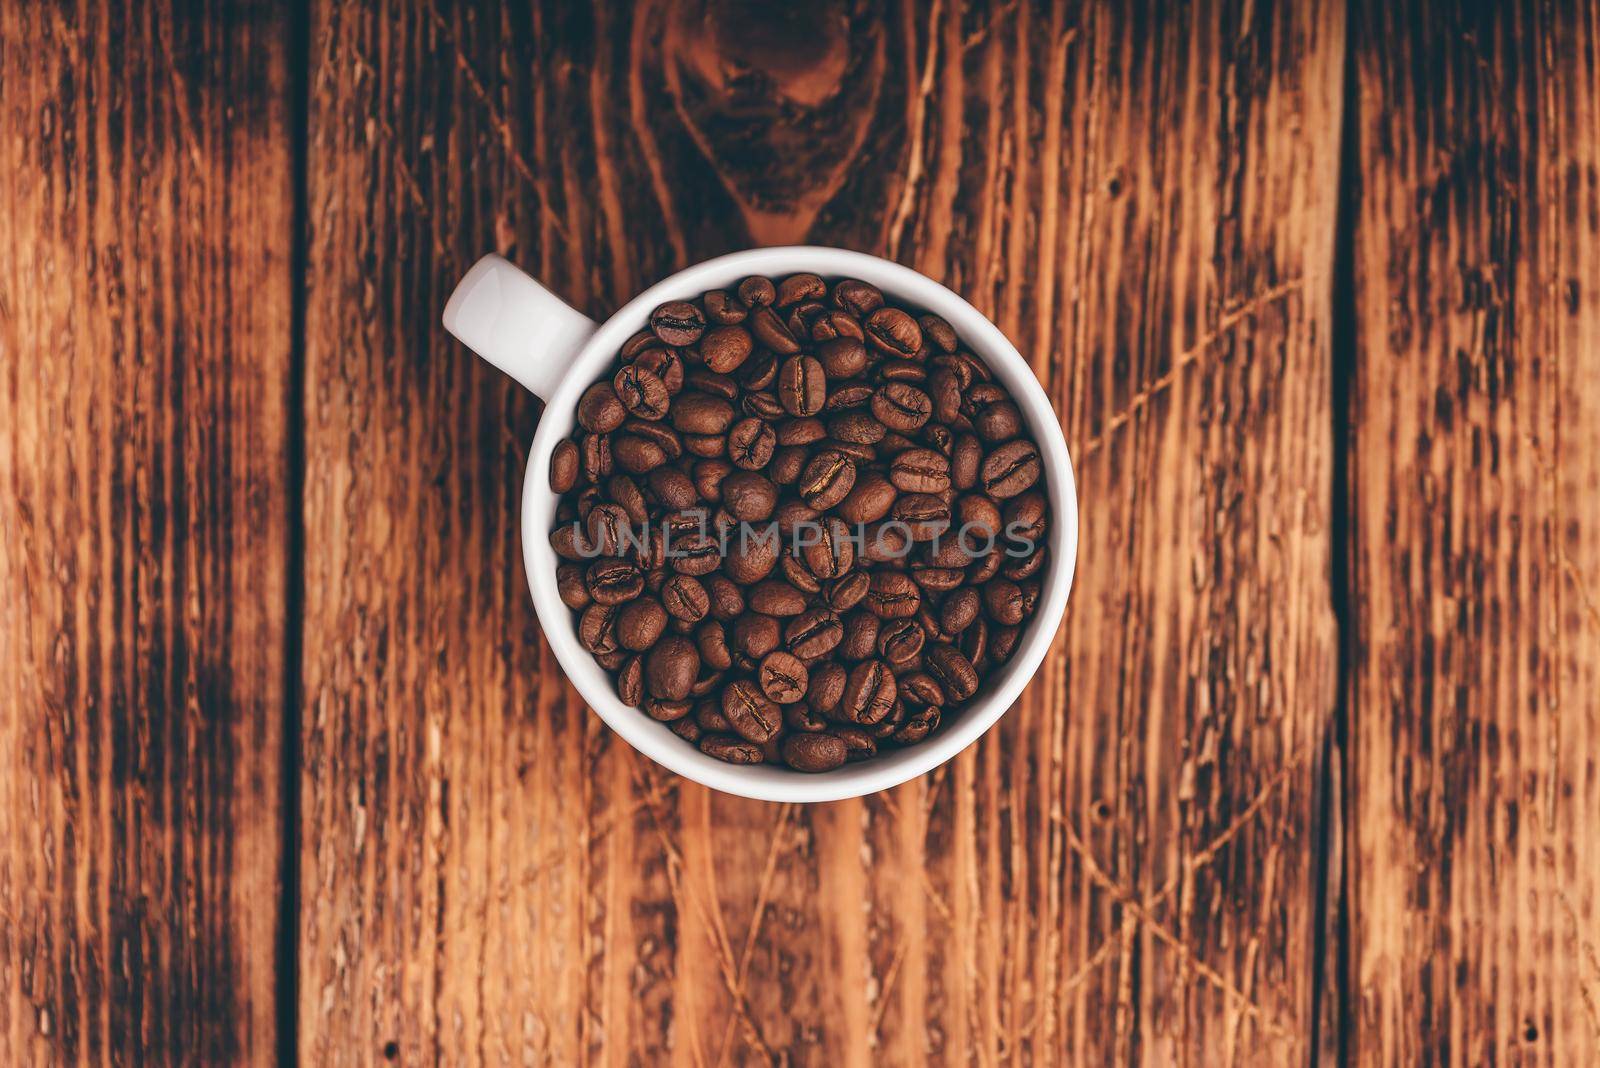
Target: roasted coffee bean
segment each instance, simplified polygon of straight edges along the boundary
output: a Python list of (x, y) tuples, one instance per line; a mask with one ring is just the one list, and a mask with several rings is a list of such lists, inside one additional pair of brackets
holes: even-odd
[(725, 628), (716, 620), (708, 619), (701, 623), (694, 632), (696, 647), (705, 666), (717, 671), (727, 671), (732, 665), (732, 652), (728, 645)]
[(951, 510), (942, 498), (934, 494), (924, 493), (906, 493), (897, 498), (891, 511), (894, 519), (905, 526), (911, 539), (920, 542), (929, 541), (942, 535), (951, 525)]
[(1023, 595), (1020, 586), (1008, 579), (997, 577), (986, 584), (983, 589), (983, 597), (985, 608), (990, 618), (1003, 625), (1017, 625), (1025, 615)]
[(809, 457), (808, 448), (801, 446), (788, 446), (776, 449), (766, 470), (769, 477), (778, 485), (793, 485), (798, 479)]
[(918, 354), (922, 345), (922, 331), (915, 319), (900, 309), (889, 307), (880, 307), (869, 315), (864, 324), (864, 331), (869, 341), (876, 347), (889, 355), (909, 358)]
[(644, 651), (654, 646), (667, 626), (668, 616), (660, 602), (650, 596), (642, 596), (629, 601), (620, 608), (617, 618), (616, 628), (619, 645), (631, 651)]
[(921, 653), (926, 636), (920, 625), (913, 619), (895, 619), (880, 627), (877, 644), (878, 653), (885, 661), (897, 667), (911, 663)]
[(680, 574), (666, 578), (660, 592), (661, 602), (667, 613), (676, 619), (693, 623), (704, 619), (710, 611), (711, 599), (704, 585), (694, 577)]
[(649, 505), (637, 482), (631, 477), (625, 474), (615, 474), (607, 481), (606, 491), (614, 505), (621, 508), (626, 515), (629, 524), (639, 527), (645, 526), (650, 519)]
[(774, 519), (778, 526), (783, 544), (793, 544), (798, 529), (813, 523), (819, 518), (820, 513), (803, 501), (796, 499), (784, 500), (774, 513)]
[(961, 569), (932, 567), (919, 563), (913, 565), (909, 573), (915, 583), (925, 591), (936, 593), (944, 593), (954, 590), (962, 585), (965, 580), (965, 574)]
[(557, 566), (557, 579), (558, 593), (565, 606), (574, 611), (579, 611), (588, 606), (592, 599), (589, 594), (584, 579), (585, 570), (580, 564), (563, 562)]
[(804, 661), (811, 662), (827, 655), (837, 647), (844, 633), (843, 625), (838, 617), (832, 610), (825, 608), (811, 608), (792, 618), (784, 627), (783, 636), (785, 648)]
[(893, 505), (897, 492), (886, 476), (876, 471), (869, 470), (859, 474), (845, 498), (836, 505), (835, 512), (850, 524), (864, 524), (873, 523), (888, 515)]
[(718, 435), (726, 433), (735, 419), (735, 411), (728, 399), (701, 392), (689, 392), (673, 401), (670, 411), (670, 420), (673, 427), (683, 433), (699, 435)]
[(705, 320), (702, 310), (694, 304), (686, 301), (673, 301), (659, 306), (652, 312), (650, 321), (651, 329), (666, 345), (677, 346), (691, 345), (699, 340), (705, 328)]
[(870, 586), (870, 576), (863, 572), (857, 571), (834, 582), (828, 589), (827, 598), (829, 606), (835, 613), (843, 613), (858, 605), (865, 598)]
[(618, 354), (622, 362), (632, 362), (642, 352), (648, 348), (659, 347), (663, 344), (661, 340), (651, 329), (647, 328), (635, 333), (623, 343)]
[(748, 308), (736, 297), (723, 290), (712, 290), (704, 294), (701, 301), (707, 319), (712, 322), (726, 325), (742, 322), (748, 314)]
[(831, 728), (828, 733), (838, 738), (845, 744), (847, 752), (846, 762), (851, 763), (869, 759), (876, 756), (877, 748), (874, 739), (860, 727), (839, 725)]
[(842, 339), (847, 339), (860, 341), (864, 339), (864, 332), (858, 320), (850, 314), (841, 310), (825, 310), (812, 319), (810, 326), (810, 337), (813, 342), (820, 344)]
[(549, 542), (554, 552), (563, 559), (570, 561), (586, 560), (594, 555), (589, 545), (581, 523), (570, 521), (558, 526), (550, 533)]
[(1044, 495), (1036, 491), (1029, 491), (1014, 497), (1007, 502), (1003, 512), (1004, 531), (1008, 539), (1035, 542), (1043, 538), (1046, 531), (1048, 507)]
[(730, 535), (727, 553), (722, 562), (722, 568), (726, 575), (740, 585), (747, 586), (766, 578), (777, 565), (779, 554), (779, 539), (776, 527), (772, 525), (760, 530), (747, 525)]
[(999, 626), (994, 628), (990, 639), (988, 651), (992, 660), (997, 663), (1004, 663), (1010, 659), (1014, 652), (1021, 635), (1021, 628), (1017, 626)]
[(571, 439), (562, 439), (554, 448), (550, 461), (549, 478), (551, 489), (558, 494), (564, 494), (571, 490), (576, 484), (580, 468), (580, 460), (578, 448)]
[(828, 447), (858, 464), (858, 472), (861, 465), (868, 464), (877, 459), (877, 451), (872, 446), (845, 442), (831, 442)]
[(663, 550), (671, 549), (666, 561), (672, 569), (680, 574), (698, 577), (707, 575), (717, 569), (722, 557), (721, 543), (713, 532), (696, 530), (683, 534), (673, 534), (667, 543), (663, 543)]
[(627, 415), (627, 411), (610, 382), (597, 382), (589, 387), (580, 398), (577, 409), (577, 418), (580, 426), (593, 433), (608, 433), (620, 427)]
[(814, 301), (824, 299), (827, 295), (827, 286), (821, 277), (807, 272), (788, 276), (777, 284), (774, 302), (778, 307), (787, 307), (805, 301)]
[(939, 705), (929, 705), (908, 714), (891, 735), (891, 739), (898, 744), (905, 745), (915, 744), (924, 740), (939, 727), (941, 712)]
[(909, 530), (904, 523), (894, 520), (866, 525), (862, 531), (861, 542), (858, 546), (858, 556), (871, 563), (897, 563), (905, 559), (912, 546)]
[(944, 705), (946, 698), (944, 691), (936, 681), (925, 672), (917, 671), (896, 677), (899, 695), (914, 707), (930, 705)]
[(664, 384), (669, 394), (676, 394), (683, 388), (686, 372), (683, 361), (676, 350), (658, 347), (644, 350), (634, 361), (634, 366), (657, 376)]
[(747, 740), (760, 744), (774, 737), (782, 727), (782, 717), (777, 705), (751, 680), (739, 679), (724, 687), (721, 702), (723, 715), (736, 733)]
[(779, 361), (772, 352), (757, 351), (739, 370), (736, 376), (737, 382), (742, 389), (754, 392), (767, 390), (773, 386), (776, 380)]
[(763, 658), (758, 669), (758, 683), (767, 697), (780, 704), (791, 704), (799, 701), (805, 696), (809, 680), (806, 666), (799, 658), (785, 651), (777, 650)]
[(807, 504), (819, 510), (832, 508), (843, 500), (853, 486), (856, 474), (855, 462), (835, 450), (826, 450), (811, 460), (802, 471), (797, 488)]
[(711, 614), (716, 619), (724, 621), (732, 620), (745, 611), (745, 603), (742, 588), (724, 575), (710, 575), (703, 580), (711, 599)]
[(881, 625), (879, 617), (868, 610), (859, 609), (844, 616), (842, 620), (842, 638), (838, 648), (838, 655), (845, 660), (856, 661), (874, 655)]
[(715, 732), (732, 733), (732, 727), (722, 712), (720, 693), (710, 698), (704, 698), (697, 700), (691, 712), (691, 716), (704, 732)]
[(808, 690), (808, 699), (780, 707), (785, 726), (789, 732), (810, 733), (820, 733), (828, 730), (829, 720), (810, 706)]
[(768, 278), (761, 276), (750, 276), (741, 281), (737, 289), (737, 295), (744, 304), (751, 307), (765, 306), (773, 303), (776, 297), (776, 289), (774, 283)]
[(928, 376), (927, 368), (913, 360), (891, 358), (880, 361), (875, 370), (875, 375), (880, 383), (901, 382), (919, 385), (926, 383)]
[(679, 635), (668, 635), (657, 642), (647, 655), (645, 665), (646, 687), (651, 695), (659, 700), (680, 701), (688, 697), (700, 669), (700, 659), (694, 644)]
[(924, 425), (932, 415), (932, 403), (927, 394), (914, 385), (904, 382), (888, 382), (875, 393), (870, 404), (873, 416), (886, 427), (892, 430), (903, 432), (915, 431)]
[(668, 410), (671, 398), (664, 382), (655, 374), (636, 365), (626, 365), (616, 373), (612, 383), (617, 398), (628, 412), (643, 420), (658, 420), (664, 417)]
[(672, 722), (688, 717), (693, 707), (693, 702), (689, 700), (672, 700), (652, 699), (644, 702), (643, 709), (650, 718), (663, 722)]
[[(1001, 574), (1015, 582), (1033, 578), (1041, 573), (1049, 558), (1048, 548), (1041, 546), (1029, 546), (1025, 548), (1017, 543), (1013, 543), (1012, 547), (1007, 549), (1005, 562), (1001, 569)], [(1013, 549), (1023, 551), (1026, 555), (1014, 556), (1010, 555)]]
[(735, 519), (744, 522), (758, 522), (770, 518), (778, 499), (778, 490), (771, 480), (756, 471), (740, 470), (727, 475), (720, 483), (721, 498), (724, 506)]
[(770, 424), (759, 418), (748, 417), (733, 425), (728, 436), (728, 456), (736, 466), (749, 470), (758, 470), (766, 466), (771, 459), (776, 445), (776, 436)]
[(628, 418), (621, 429), (623, 434), (638, 437), (659, 447), (668, 460), (677, 460), (682, 456), (683, 450), (680, 435), (664, 422), (650, 421), (633, 418)]
[(778, 446), (809, 445), (827, 437), (827, 430), (821, 421), (815, 418), (806, 417), (786, 420), (776, 428), (776, 438)]
[(843, 765), (848, 757), (846, 743), (831, 733), (797, 733), (784, 738), (781, 751), (784, 762), (796, 771), (810, 773), (820, 773), (833, 770)]
[(578, 630), (580, 644), (590, 652), (597, 655), (613, 652), (618, 648), (615, 631), (617, 610), (614, 605), (592, 604), (581, 615)]
[(750, 332), (742, 325), (720, 325), (707, 331), (699, 346), (699, 351), (707, 369), (716, 374), (728, 374), (741, 368), (754, 351), (754, 343)]
[(647, 484), (658, 502), (667, 508), (675, 510), (690, 508), (699, 502), (699, 495), (690, 477), (676, 468), (662, 467), (651, 471), (646, 480)]
[(718, 502), (723, 500), (722, 489), (724, 481), (735, 469), (732, 464), (722, 458), (700, 460), (693, 467), (693, 477), (697, 491), (703, 499), (709, 502)]
[(804, 594), (786, 581), (777, 579), (769, 579), (756, 584), (748, 590), (747, 599), (750, 609), (767, 616), (787, 617), (798, 615), (805, 610), (806, 602)]
[(890, 465), (889, 477), (894, 486), (902, 492), (936, 494), (950, 489), (950, 460), (932, 449), (912, 448), (897, 454)]
[(756, 341), (765, 348), (780, 356), (788, 356), (800, 352), (800, 346), (789, 328), (770, 307), (754, 307), (747, 320), (746, 325)]
[(981, 608), (981, 595), (977, 590), (966, 588), (955, 592), (946, 598), (940, 609), (940, 626), (945, 634), (954, 634), (961, 632), (976, 619)]
[(998, 538), (1001, 532), (1002, 518), (1000, 510), (987, 498), (973, 493), (957, 499), (955, 514), (962, 545), (969, 553), (986, 551)]
[(947, 644), (934, 645), (925, 655), (924, 659), (928, 673), (937, 681), (948, 696), (955, 701), (964, 701), (972, 696), (978, 688), (978, 678), (970, 660), (959, 650)]
[(773, 617), (752, 613), (742, 615), (734, 621), (732, 627), (733, 647), (736, 652), (757, 661), (779, 646), (781, 633), (780, 621)]
[(971, 422), (980, 439), (991, 444), (1009, 441), (1017, 437), (1023, 426), (1020, 412), (1016, 405), (1008, 400), (1001, 400), (981, 406), (971, 417)]
[(624, 704), (639, 707), (644, 699), (643, 658), (635, 654), (627, 659), (618, 673), (618, 695)]
[(700, 751), (711, 757), (734, 765), (752, 765), (762, 763), (764, 758), (761, 747), (730, 734), (716, 733), (702, 735), (698, 744)]
[(837, 715), (844, 694), (848, 673), (842, 664), (830, 659), (811, 668), (805, 703), (819, 715), (832, 717)]
[(684, 450), (693, 456), (707, 458), (720, 458), (726, 453), (726, 438), (718, 435), (708, 436), (686, 434), (683, 438)]
[(954, 330), (947, 321), (936, 315), (929, 313), (918, 316), (918, 324), (922, 331), (924, 339), (939, 351), (948, 354), (956, 352), (958, 339)]
[(884, 305), (884, 296), (878, 288), (862, 281), (851, 279), (844, 279), (835, 284), (831, 295), (832, 303), (848, 311), (859, 318), (865, 318)]
[(590, 434), (584, 436), (579, 442), (581, 465), (583, 473), (590, 483), (598, 483), (613, 473), (613, 459), (608, 435)]
[(1039, 478), (1042, 468), (1037, 446), (1031, 441), (1022, 439), (1012, 441), (1000, 446), (986, 457), (981, 467), (981, 480), (984, 490), (992, 499), (1008, 499), (1032, 487)]
[(821, 411), (827, 396), (827, 375), (821, 363), (813, 357), (805, 355), (795, 355), (786, 360), (779, 370), (778, 395), (785, 411), (796, 417), (810, 417)]
[(973, 435), (961, 435), (956, 439), (952, 454), (952, 484), (956, 489), (964, 491), (971, 489), (977, 484), (981, 465), (983, 459), (982, 446)]
[(841, 706), (845, 718), (857, 725), (875, 724), (888, 715), (898, 695), (894, 673), (881, 661), (873, 659), (861, 662), (849, 673)]
[(644, 577), (639, 567), (626, 560), (614, 558), (601, 558), (590, 565), (586, 575), (586, 587), (592, 599), (600, 605), (619, 605), (636, 597), (643, 591)]
[(804, 546), (802, 551), (806, 567), (819, 579), (830, 579), (839, 577), (851, 570), (854, 563), (854, 543), (852, 533), (845, 521), (835, 516), (827, 516), (814, 526), (811, 532), (814, 540)]
[(825, 413), (836, 413), (853, 410), (869, 408), (871, 400), (876, 391), (874, 386), (864, 383), (848, 383), (833, 390), (824, 406)]
[(634, 474), (645, 474), (667, 461), (667, 456), (660, 446), (653, 442), (630, 434), (620, 434), (611, 448), (617, 466), (627, 472)]
[(992, 578), (997, 574), (1004, 559), (1003, 555), (997, 548), (983, 553), (967, 570), (967, 583), (978, 587)]
[(821, 583), (800, 559), (786, 551), (780, 558), (779, 570), (788, 583), (808, 596), (819, 593), (821, 589)]
[(703, 735), (703, 730), (692, 716), (687, 716), (671, 722), (668, 727), (679, 737), (690, 743), (697, 743)]
[(874, 573), (871, 579), (865, 605), (872, 614), (882, 619), (904, 619), (914, 616), (921, 603), (921, 591), (904, 571), (879, 571)]
[(850, 410), (835, 415), (828, 420), (827, 429), (830, 436), (840, 442), (869, 446), (877, 444), (885, 436), (886, 428), (866, 411)]

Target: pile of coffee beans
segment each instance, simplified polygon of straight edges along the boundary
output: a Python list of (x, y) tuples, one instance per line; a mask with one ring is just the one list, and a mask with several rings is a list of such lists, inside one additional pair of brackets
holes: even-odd
[(872, 284), (797, 273), (778, 281), (762, 277), (654, 309), (648, 326), (623, 344), (613, 377), (590, 385), (577, 406), (578, 430), (553, 451), (549, 480), (561, 499), (552, 536), (560, 598), (576, 615), (580, 642), (615, 676), (619, 696), (712, 756), (735, 764), (778, 763), (817, 773), (925, 739), (980, 690), (986, 675), (1010, 658), (1040, 594), (1049, 513), (1041, 456), (1013, 399), (940, 317), (894, 307)]

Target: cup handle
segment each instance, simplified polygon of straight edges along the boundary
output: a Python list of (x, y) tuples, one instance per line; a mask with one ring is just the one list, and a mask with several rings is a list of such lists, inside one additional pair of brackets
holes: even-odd
[(445, 329), (472, 350), (545, 401), (550, 398), (561, 381), (570, 373), (573, 359), (599, 326), (544, 288), (537, 281), (498, 255), (489, 254), (477, 261), (454, 290), (445, 307), (442, 318)]

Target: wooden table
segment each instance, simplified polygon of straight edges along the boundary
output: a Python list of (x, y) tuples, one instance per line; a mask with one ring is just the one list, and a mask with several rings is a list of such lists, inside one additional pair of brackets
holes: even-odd
[[(1596, 1064), (1600, 1051), (1600, 14), (1594, 3), (1105, 3), (849, 3), (310, 3), (309, 8), (41, 1), (0, 6), (0, 1046), (8, 1063), (540, 1063), (1095, 1064)], [(517, 497), (538, 405), (439, 329), (445, 295), (480, 252), (500, 250), (597, 318), (675, 268), (732, 248), (803, 240), (887, 254), (948, 283), (993, 317), (1029, 358), (1059, 409), (1080, 477), (1084, 537), (1069, 615), (1046, 666), (998, 728), (945, 769), (882, 796), (803, 809), (714, 796), (639, 758), (585, 709), (541, 639), (518, 560)]]

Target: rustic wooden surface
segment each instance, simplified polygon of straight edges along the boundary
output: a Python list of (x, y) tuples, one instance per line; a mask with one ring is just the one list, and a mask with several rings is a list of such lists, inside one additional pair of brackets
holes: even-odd
[(274, 19), (244, 12), (227, 25), (113, 4), (77, 11), (7, 3), (0, 17), (0, 515), (0, 1060), (17, 1064), (122, 1062), (141, 1050), (152, 1061), (263, 1062), (276, 1056), (282, 835), (280, 794), (291, 527), (291, 245), (294, 230), (286, 40)]
[[(1374, 3), (1353, 21), (1360, 120), (1351, 154), (1359, 174), (1352, 251), (1354, 340), (1349, 460), (1351, 635), (1346, 793), (1349, 1043), (1370, 1063), (1595, 1063), (1600, 1055), (1600, 557), (1600, 59), (1596, 9), (1555, 5), (1524, 16), (1493, 7), (1411, 11)], [(1441, 21), (1459, 30), (1442, 36), (1422, 32)]]
[[(1600, 1054), (1600, 778), (1596, 771), (1600, 616), (1599, 79), (1594, 5), (1156, 4), (820, 0), (800, 8), (710, 0), (310, 5), (294, 14), (153, 4), (128, 14), (84, 0), (0, 9), (0, 385), (0, 1040), (27, 1062), (584, 1063), (1592, 1063)], [(1084, 515), (1078, 583), (1056, 649), (1017, 707), (979, 744), (927, 779), (859, 801), (799, 808), (732, 799), (674, 779), (613, 738), (562, 679), (527, 600), (516, 539), (520, 473), (539, 407), (436, 325), (448, 289), (480, 252), (499, 250), (596, 318), (660, 276), (727, 249), (803, 240), (888, 254), (952, 285), (994, 318), (1032, 360), (1072, 442)]]

